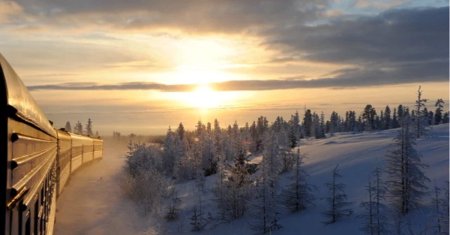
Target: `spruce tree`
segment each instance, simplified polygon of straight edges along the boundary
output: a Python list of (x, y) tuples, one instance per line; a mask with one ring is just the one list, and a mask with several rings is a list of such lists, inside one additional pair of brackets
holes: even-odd
[(398, 134), (394, 139), (395, 144), (393, 150), (387, 153), (387, 167), (386, 172), (388, 175), (388, 179), (386, 182), (388, 186), (392, 204), (397, 211), (401, 214), (407, 214), (412, 209), (418, 206), (423, 195), (427, 189), (426, 182), (430, 180), (424, 175), (423, 170), (425, 166), (421, 161), (420, 156), (415, 149), (415, 140), (413, 135), (410, 130), (410, 119), (408, 114), (405, 114), (402, 119), (401, 123), (401, 127)]
[(300, 154), (300, 149), (298, 146), (295, 156), (294, 176), (291, 178), (291, 182), (283, 192), (283, 201), (286, 208), (292, 212), (296, 212), (304, 210), (313, 204), (312, 186), (307, 182), (307, 175), (303, 168), (303, 158)]
[(68, 120), (65, 125), (65, 130), (68, 132), (72, 132), (72, 129), (71, 124)]
[(438, 99), (435, 104), (436, 109), (435, 111), (435, 115), (434, 124), (437, 125), (442, 123), (443, 121), (443, 110), (445, 102), (444, 103), (443, 99)]
[(86, 125), (86, 135), (89, 136), (93, 136), (93, 132), (92, 123), (91, 117), (90, 119), (89, 117)]
[(416, 138), (420, 138), (424, 133), (424, 129), (426, 124), (426, 118), (427, 112), (425, 111), (424, 113), (425, 105), (426, 101), (427, 103), (427, 99), (423, 99), (422, 97), (422, 93), (421, 86), (419, 86), (417, 93), (417, 99), (415, 103), (415, 108), (416, 106), (415, 113), (416, 117), (415, 120), (415, 124)]

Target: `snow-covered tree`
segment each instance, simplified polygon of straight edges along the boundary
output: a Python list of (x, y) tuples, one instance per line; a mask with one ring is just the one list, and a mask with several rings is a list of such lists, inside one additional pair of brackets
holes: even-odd
[(363, 207), (365, 213), (360, 216), (364, 221), (363, 225), (362, 230), (368, 234), (375, 235), (387, 234), (388, 230), (387, 209), (386, 205), (384, 204), (386, 188), (383, 183), (381, 179), (381, 169), (377, 167), (373, 174), (373, 179), (369, 179), (366, 189), (368, 193), (368, 200), (361, 203), (361, 207)]
[(434, 233), (437, 234), (448, 234), (449, 230), (448, 231), (449, 206), (448, 208), (449, 203), (448, 192), (448, 182), (445, 187), (443, 189), (437, 186), (434, 187), (433, 198), (434, 214), (433, 218), (435, 219)]
[(69, 132), (72, 132), (72, 129), (71, 124), (68, 120), (65, 125), (65, 128), (64, 129)]
[(415, 149), (415, 140), (413, 135), (410, 130), (410, 120), (407, 114), (402, 116), (401, 127), (398, 134), (394, 139), (395, 144), (392, 149), (387, 155), (387, 165), (386, 172), (388, 175), (387, 183), (392, 204), (397, 209), (400, 214), (407, 214), (412, 209), (416, 207), (420, 202), (422, 195), (426, 192), (427, 188), (425, 183), (430, 180), (424, 175), (423, 170), (425, 166), (421, 161), (420, 156)]
[(288, 135), (289, 139), (290, 147), (293, 148), (297, 145), (300, 140), (301, 134), (300, 118), (298, 112), (297, 113), (296, 111), (294, 115), (291, 115), (291, 118), (289, 122), (289, 126)]
[(262, 233), (270, 233), (281, 228), (279, 221), (279, 217), (277, 197), (277, 181), (278, 175), (281, 169), (278, 159), (278, 149), (276, 137), (272, 131), (267, 137), (263, 156), (263, 160), (261, 164), (260, 175), (256, 188), (256, 197), (254, 201), (253, 212), (254, 222), (251, 227), (256, 231)]
[(247, 204), (250, 196), (251, 183), (250, 176), (246, 164), (247, 164), (247, 160), (244, 153), (242, 152), (235, 157), (234, 165), (229, 167), (228, 172), (228, 176), (226, 180), (222, 183), (222, 190), (218, 189), (222, 195), (218, 195), (218, 205), (222, 215), (225, 220), (232, 220), (237, 219), (243, 216), (246, 212), (248, 208)]
[(384, 111), (383, 124), (383, 129), (386, 130), (392, 128), (391, 111), (389, 106), (386, 106)]
[(436, 107), (434, 118), (435, 116), (434, 123), (435, 125), (439, 124), (443, 122), (443, 114), (445, 102), (444, 103), (443, 99), (438, 99), (435, 104), (435, 108)]
[(300, 147), (298, 147), (295, 155), (295, 159), (294, 174), (292, 178), (290, 183), (283, 192), (283, 203), (286, 208), (292, 212), (296, 212), (304, 210), (309, 207), (313, 205), (313, 200), (312, 187), (307, 181), (307, 174), (303, 168), (303, 158), (300, 154)]
[(347, 207), (352, 203), (347, 201), (347, 196), (344, 190), (346, 185), (337, 181), (342, 177), (339, 172), (338, 165), (333, 169), (332, 176), (332, 181), (325, 184), (329, 192), (329, 197), (327, 197), (328, 209), (324, 213), (326, 219), (323, 223), (330, 224), (336, 222), (344, 216), (348, 216), (352, 214), (352, 210)]
[(167, 176), (168, 175), (172, 177), (175, 164), (179, 156), (179, 147), (177, 144), (177, 137), (176, 133), (172, 131), (170, 127), (169, 128), (166, 135), (163, 146), (163, 155), (162, 162), (163, 168)]
[(426, 111), (424, 112), (425, 105), (427, 101), (427, 99), (423, 99), (422, 97), (422, 93), (421, 86), (419, 86), (417, 93), (417, 99), (415, 103), (415, 108), (416, 106), (415, 113), (415, 117), (416, 115), (415, 122), (415, 126), (416, 138), (420, 138), (424, 133), (425, 126), (427, 122), (427, 118), (426, 117), (427, 113)]
[(127, 192), (131, 198), (142, 208), (145, 214), (154, 213), (158, 214), (161, 212), (163, 199), (166, 194), (167, 182), (161, 171), (161, 154), (160, 149), (153, 146), (146, 146), (142, 144), (130, 144), (130, 150), (128, 154), (125, 167), (126, 167), (128, 174), (128, 188)]
[(310, 109), (306, 110), (304, 115), (303, 122), (303, 127), (304, 135), (305, 137), (309, 137), (313, 136), (313, 119), (312, 114)]

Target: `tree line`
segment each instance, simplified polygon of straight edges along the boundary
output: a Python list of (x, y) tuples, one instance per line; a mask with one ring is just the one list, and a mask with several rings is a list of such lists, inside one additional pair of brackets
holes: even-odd
[[(399, 235), (404, 228), (400, 219), (393, 223), (389, 218), (401, 218), (422, 205), (423, 196), (429, 191), (429, 180), (424, 173), (425, 166), (415, 148), (415, 139), (425, 134), (426, 126), (448, 122), (448, 112), (444, 112), (442, 99), (437, 100), (435, 114), (426, 110), (425, 104), (427, 100), (422, 98), (422, 92), (419, 86), (417, 101), (412, 112), (408, 107), (400, 105), (391, 113), (388, 105), (379, 115), (371, 105), (367, 105), (357, 118), (355, 111), (347, 111), (344, 120), (334, 111), (329, 120), (325, 122), (323, 113), (319, 115), (306, 109), (302, 122), (297, 111), (288, 121), (278, 116), (272, 124), (263, 115), (250, 124), (246, 123), (242, 128), (236, 123), (222, 129), (217, 118), (212, 124), (199, 121), (193, 131), (186, 130), (181, 122), (175, 130), (169, 127), (162, 146), (142, 143), (129, 143), (126, 168), (129, 178), (127, 191), (133, 199), (142, 204), (145, 212), (161, 215), (169, 221), (179, 219), (180, 201), (175, 185), (179, 182), (191, 181), (195, 182), (195, 201), (190, 214), (191, 231), (203, 230), (212, 220), (231, 221), (249, 215), (252, 219), (249, 225), (258, 233), (269, 233), (282, 227), (279, 221), (282, 205), (291, 212), (300, 212), (314, 206), (315, 190), (316, 186), (310, 184), (308, 175), (303, 166), (304, 157), (300, 152), (300, 139), (305, 138), (324, 138), (337, 132), (346, 131), (354, 132), (380, 130), (398, 128), (398, 133), (385, 157), (385, 166), (377, 166), (366, 188), (368, 194), (367, 200), (361, 203), (364, 212), (358, 216), (363, 222), (362, 230), (370, 234), (392, 234), (397, 229)], [(327, 208), (323, 212), (325, 224), (336, 223), (344, 217), (354, 213), (350, 206), (345, 189), (346, 185), (340, 181), (342, 175), (337, 165), (330, 174), (330, 180), (324, 185), (328, 192), (326, 199)], [(435, 188), (435, 207), (437, 219), (432, 231), (444, 231), (448, 223), (448, 215), (445, 211), (448, 206), (448, 186)], [(213, 188), (218, 214), (213, 216), (206, 214), (204, 206), (205, 178), (211, 175), (217, 175), (217, 182)], [(289, 175), (287, 184), (280, 185), (280, 177), (283, 173)], [(253, 161), (257, 156), (261, 156), (260, 161)]]
[(88, 118), (88, 119), (85, 126), (79, 121), (78, 120), (73, 128), (70, 122), (71, 121), (66, 121), (66, 123), (64, 129), (65, 130), (69, 132), (72, 132), (79, 135), (83, 135), (91, 137), (99, 137), (99, 133), (96, 130), (94, 135), (93, 124), (93, 122), (91, 118)]

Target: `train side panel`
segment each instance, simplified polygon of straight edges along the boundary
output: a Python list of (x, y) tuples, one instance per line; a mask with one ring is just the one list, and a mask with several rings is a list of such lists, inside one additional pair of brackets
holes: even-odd
[(86, 137), (82, 140), (83, 144), (83, 163), (81, 164), (84, 164), (93, 160), (94, 156), (94, 150), (93, 139), (88, 137)]
[(99, 139), (93, 139), (94, 147), (94, 159), (99, 159), (103, 157), (103, 140)]
[(58, 140), (57, 171), (58, 179), (57, 190), (58, 196), (60, 195), (69, 178), (70, 174), (71, 153), (72, 143), (70, 134), (68, 132), (61, 130), (57, 130)]
[(1, 203), (5, 214), (1, 217), (0, 226), (3, 234), (44, 234), (51, 233), (54, 221), (55, 196), (56, 186), (56, 160), (57, 148), (56, 133), (46, 117), (37, 105), (17, 75), (4, 58), (0, 55), (1, 76), (0, 87), (2, 94), (6, 94), (6, 99), (0, 98), (2, 104), (0, 135), (2, 146), (6, 145), (6, 149), (2, 166), (0, 181), (2, 190)]

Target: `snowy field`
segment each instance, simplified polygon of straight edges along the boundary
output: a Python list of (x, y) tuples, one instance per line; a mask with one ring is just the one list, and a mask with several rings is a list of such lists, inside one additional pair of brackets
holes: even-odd
[[(389, 130), (368, 133), (348, 134), (337, 134), (330, 138), (318, 140), (301, 140), (301, 152), (305, 157), (305, 168), (310, 176), (309, 181), (317, 188), (314, 194), (316, 198), (315, 206), (297, 214), (292, 214), (282, 210), (280, 224), (284, 227), (272, 234), (363, 234), (360, 229), (362, 221), (356, 216), (362, 212), (359, 204), (366, 199), (365, 187), (368, 181), (369, 176), (376, 166), (382, 167), (386, 154), (393, 142), (393, 137), (397, 134), (397, 130)], [(57, 218), (55, 231), (56, 235), (75, 234), (155, 234), (157, 230), (162, 234), (254, 234), (249, 225), (251, 220), (250, 214), (241, 219), (229, 223), (212, 220), (202, 232), (190, 232), (190, 210), (193, 200), (194, 182), (181, 183), (176, 186), (182, 201), (181, 210), (181, 218), (177, 221), (158, 225), (150, 216), (144, 217), (130, 200), (123, 195), (120, 183), (122, 175), (122, 168), (125, 161), (126, 142), (120, 143), (105, 139), (105, 150), (103, 160), (94, 162), (80, 169), (74, 174), (58, 200), (57, 208)], [(424, 172), (431, 181), (428, 185), (430, 190), (436, 185), (442, 187), (449, 178), (449, 125), (432, 126), (428, 134), (417, 141), (417, 150), (422, 156), (422, 161), (429, 166)], [(342, 177), (342, 182), (346, 184), (346, 191), (348, 198), (352, 202), (353, 215), (328, 226), (323, 224), (324, 218), (322, 214), (326, 208), (325, 199), (327, 191), (324, 184), (331, 179), (331, 172), (338, 163)], [(432, 211), (425, 207), (415, 211), (404, 221), (406, 229), (423, 230), (433, 222)], [(212, 193), (207, 190), (204, 196), (204, 207), (212, 218), (217, 216)], [(212, 188), (217, 180), (215, 175), (206, 178), (206, 188)], [(284, 173), (280, 178), (282, 184), (289, 175)], [(431, 193), (424, 200), (425, 204), (431, 202)]]

